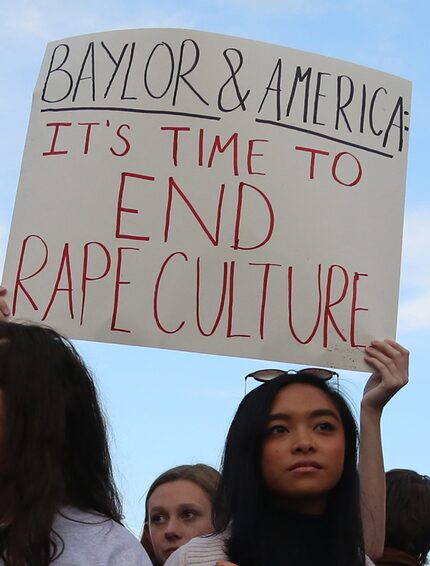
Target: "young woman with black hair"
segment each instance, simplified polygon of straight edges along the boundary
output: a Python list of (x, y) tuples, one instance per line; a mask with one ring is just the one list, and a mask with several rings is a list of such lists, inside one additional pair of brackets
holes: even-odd
[(150, 566), (149, 558), (137, 539), (121, 525), (121, 506), (113, 477), (105, 423), (91, 375), (71, 344), (53, 330), (39, 326), (0, 321), (0, 564), (7, 566), (46, 566), (52, 563), (58, 566)]
[[(357, 427), (348, 404), (336, 388), (313, 373), (284, 374), (256, 388), (245, 397), (238, 409), (227, 436), (219, 491), (214, 506), (215, 535), (194, 539), (176, 551), (167, 561), (166, 566), (207, 566), (232, 564), (242, 566), (362, 566), (371, 563), (364, 553), (376, 556), (382, 552), (384, 536), (384, 476), (380, 438), (380, 418), (384, 404), (407, 382), (408, 352), (392, 340), (374, 341), (366, 350), (365, 360), (376, 369), (366, 386), (361, 405), (361, 430), (362, 434), (360, 471), (362, 483), (360, 492), (357, 467)], [(363, 530), (360, 506), (363, 510)]]

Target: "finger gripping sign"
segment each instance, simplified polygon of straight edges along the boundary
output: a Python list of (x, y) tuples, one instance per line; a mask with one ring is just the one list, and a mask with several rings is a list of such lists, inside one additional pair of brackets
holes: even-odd
[(8, 287), (13, 316), (48, 323), (74, 338), (359, 369), (364, 369), (361, 348), (372, 338), (395, 337), (411, 85), (406, 80), (339, 60), (259, 42), (189, 30), (147, 29), (108, 32), (65, 39), (48, 44), (35, 92), (9, 244), (3, 284)]

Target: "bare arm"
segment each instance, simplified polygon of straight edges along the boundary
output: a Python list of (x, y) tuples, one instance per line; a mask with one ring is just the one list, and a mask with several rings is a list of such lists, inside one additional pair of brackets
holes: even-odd
[(365, 387), (361, 403), (360, 422), (360, 450), (359, 467), (361, 487), (361, 507), (365, 548), (367, 555), (372, 559), (378, 559), (383, 554), (385, 535), (385, 478), (381, 434), (381, 419), (384, 406), (408, 381), (408, 368), (409, 352), (397, 343), (391, 340), (373, 341), (366, 347), (365, 360), (374, 370)]

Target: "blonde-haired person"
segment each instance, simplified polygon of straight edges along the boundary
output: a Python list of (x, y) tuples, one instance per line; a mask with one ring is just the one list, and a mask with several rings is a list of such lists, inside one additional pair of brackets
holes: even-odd
[(156, 478), (148, 490), (145, 505), (145, 520), (141, 542), (153, 561), (154, 566), (162, 566), (173, 552), (196, 536), (212, 533), (214, 529), (212, 521), (212, 507), (219, 480), (219, 473), (210, 466), (201, 463), (192, 465), (182, 465), (169, 469)]

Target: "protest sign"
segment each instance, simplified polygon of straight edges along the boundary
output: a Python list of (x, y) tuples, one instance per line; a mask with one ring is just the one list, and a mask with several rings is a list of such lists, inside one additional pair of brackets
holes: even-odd
[(364, 369), (361, 347), (373, 338), (395, 337), (411, 89), (410, 82), (375, 70), (313, 54), (244, 39), (188, 30), (147, 29), (108, 32), (71, 38), (49, 43), (36, 86), (6, 261), (3, 285), (8, 286), (14, 316), (44, 322), (75, 338), (357, 369)]

